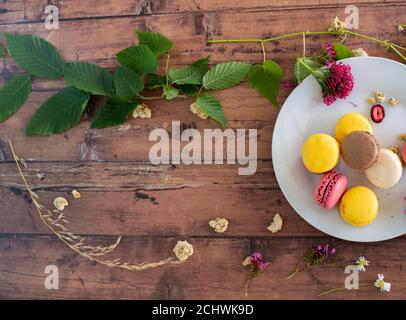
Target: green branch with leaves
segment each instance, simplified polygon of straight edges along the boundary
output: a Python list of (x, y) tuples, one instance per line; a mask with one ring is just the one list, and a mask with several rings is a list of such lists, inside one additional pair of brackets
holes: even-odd
[[(209, 56), (184, 67), (169, 69), (170, 58), (169, 53), (173, 45), (172, 41), (159, 33), (135, 31), (138, 38), (138, 44), (124, 49), (117, 54), (117, 59), (120, 65), (113, 74), (97, 65), (81, 61), (65, 62), (51, 43), (35, 35), (4, 33), (7, 45), (7, 51), (14, 60), (27, 74), (15, 76), (0, 89), (0, 122), (5, 121), (21, 108), (28, 98), (32, 89), (32, 78), (55, 80), (63, 77), (69, 87), (63, 89), (44, 102), (34, 114), (28, 124), (26, 131), (26, 135), (46, 135), (62, 133), (79, 123), (86, 111), (92, 95), (107, 97), (105, 104), (96, 112), (91, 123), (91, 128), (103, 128), (119, 125), (125, 122), (137, 106), (144, 101), (159, 99), (172, 100), (176, 98), (187, 97), (194, 98), (200, 113), (215, 120), (223, 127), (228, 123), (220, 103), (211, 91), (227, 89), (236, 85), (245, 79), (252, 66), (247, 63), (234, 61), (219, 64), (209, 68)], [(164, 74), (157, 74), (158, 59), (166, 53), (166, 69)], [(147, 90), (162, 89), (162, 94), (156, 98), (144, 94)], [(1, 53), (6, 54), (4, 48)]]
[[(190, 97), (195, 100), (189, 109), (203, 119), (210, 117), (224, 128), (228, 124), (221, 104), (211, 91), (227, 89), (239, 84), (246, 79), (249, 85), (276, 107), (278, 107), (277, 99), (281, 85), (283, 71), (277, 62), (267, 59), (265, 44), (284, 39), (303, 37), (303, 56), (296, 59), (291, 85), (296, 85), (312, 74), (319, 80), (328, 73), (325, 67), (328, 56), (325, 51), (318, 56), (306, 57), (306, 37), (314, 35), (329, 35), (337, 37), (341, 40), (333, 43), (336, 61), (354, 56), (353, 52), (343, 43), (348, 36), (358, 37), (378, 44), (399, 55), (402, 60), (406, 61), (406, 56), (400, 51), (406, 51), (406, 48), (388, 40), (373, 37), (348, 30), (343, 22), (336, 17), (327, 31), (310, 31), (290, 33), (266, 39), (249, 39), (209, 40), (210, 44), (223, 43), (258, 43), (261, 47), (263, 58), (262, 64), (251, 64), (234, 61), (222, 63), (209, 67), (209, 57), (200, 59), (185, 67), (170, 69), (170, 51), (173, 45), (172, 41), (159, 33), (135, 31), (139, 44), (124, 49), (117, 54), (117, 59), (120, 65), (113, 74), (97, 65), (86, 62), (65, 62), (51, 43), (34, 35), (3, 33), (7, 43), (7, 50), (0, 47), (0, 56), (9, 53), (18, 65), (29, 74), (17, 75), (0, 89), (0, 122), (4, 121), (20, 109), (28, 98), (32, 89), (32, 77), (52, 80), (64, 77), (70, 87), (63, 89), (43, 103), (34, 114), (27, 127), (27, 135), (47, 135), (64, 132), (79, 123), (87, 110), (89, 101), (92, 95), (107, 97), (105, 104), (96, 112), (91, 124), (91, 128), (103, 128), (119, 125), (125, 122), (133, 111), (144, 105), (144, 101), (159, 99), (172, 100), (176, 98)], [(157, 73), (159, 57), (166, 58), (165, 74)], [(145, 92), (159, 89), (162, 93), (158, 96), (150, 96)], [(403, 31), (403, 25), (399, 25), (398, 30)]]

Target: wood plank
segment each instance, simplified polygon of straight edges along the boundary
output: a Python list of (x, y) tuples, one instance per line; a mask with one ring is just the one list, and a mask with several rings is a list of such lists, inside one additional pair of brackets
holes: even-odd
[[(33, 113), (52, 93), (37, 92), (32, 94), (28, 101), (19, 112), (0, 125), (1, 137), (0, 147), (3, 154), (9, 154), (6, 143), (8, 139), (12, 140), (20, 156), (25, 159), (52, 160), (148, 160), (150, 148), (157, 142), (149, 142), (149, 133), (156, 128), (164, 128), (171, 133), (173, 120), (180, 121), (182, 130), (189, 128), (196, 128), (203, 134), (203, 128), (219, 128), (214, 122), (200, 119), (189, 111), (189, 105), (194, 101), (190, 98), (174, 100), (170, 102), (154, 101), (148, 102), (153, 112), (153, 119), (130, 119), (125, 125), (101, 130), (91, 129), (88, 118), (76, 127), (64, 134), (47, 137), (36, 136), (30, 137), (25, 136), (25, 129)], [(276, 115), (276, 111), (268, 102), (246, 86), (241, 86), (233, 89), (216, 92), (216, 95), (222, 103), (228, 120), (229, 127), (235, 129), (257, 129), (258, 159), (271, 159), (271, 136)], [(237, 99), (244, 102), (235, 107)], [(246, 147), (248, 155), (248, 141)], [(183, 141), (182, 146), (188, 143)], [(225, 150), (222, 155), (226, 156)], [(246, 136), (248, 140), (248, 130)], [(174, 133), (174, 138), (178, 137)]]
[[(402, 263), (406, 258), (404, 238), (385, 242), (364, 244), (354, 243), (350, 245), (346, 242), (328, 239), (244, 239), (212, 239), (192, 238), (187, 240), (194, 245), (195, 253), (185, 264), (177, 266), (167, 266), (144, 272), (133, 272), (109, 268), (95, 264), (77, 255), (53, 237), (23, 236), (4, 236), (0, 236), (0, 298), (103, 299), (225, 299), (247, 299), (244, 294), (244, 285), (246, 278), (246, 272), (241, 264), (242, 259), (253, 250), (260, 249), (272, 261), (271, 265), (260, 277), (252, 281), (248, 299), (319, 299), (318, 294), (327, 289), (343, 286), (345, 276), (342, 268), (328, 267), (316, 267), (289, 280), (285, 279), (308, 248), (320, 242), (329, 242), (337, 247), (337, 258), (331, 262), (343, 265), (351, 264), (353, 259), (360, 255), (364, 255), (372, 262), (366, 273), (360, 273), (360, 282), (373, 283), (377, 273), (384, 273), (386, 281), (392, 282), (391, 294), (380, 293), (378, 289), (372, 286), (328, 295), (321, 299), (405, 299), (406, 275), (402, 271)], [(148, 261), (158, 260), (172, 255), (171, 251), (178, 238), (162, 238), (148, 239), (124, 238), (113, 257), (122, 256), (131, 261)], [(59, 266), (60, 290), (45, 290), (44, 285), (44, 268), (50, 264), (55, 264)], [(115, 240), (111, 238), (92, 238), (91, 241), (100, 241), (105, 244)]]
[[(318, 0), (291, 0), (287, 1), (269, 0), (255, 0), (251, 1), (237, 0), (224, 0), (220, 1), (202, 0), (133, 0), (122, 0), (119, 2), (112, 0), (105, 0), (102, 5), (96, 0), (79, 1), (81, 0), (71, 0), (67, 2), (55, 2), (60, 12), (60, 19), (74, 19), (99, 18), (115, 16), (137, 16), (170, 14), (184, 12), (198, 12), (200, 13), (210, 11), (237, 11), (248, 10), (253, 11), (276, 10), (288, 10), (300, 8), (311, 10), (314, 7), (341, 8), (342, 14), (345, 6), (354, 4), (350, 1), (330, 0), (322, 2)], [(45, 19), (44, 9), (47, 4), (40, 0), (14, 0), (0, 3), (0, 24), (9, 23), (22, 23), (30, 21), (40, 21)], [(364, 0), (363, 4), (375, 5), (383, 2), (376, 0)], [(383, 1), (387, 4), (395, 5), (402, 0), (392, 0), (390, 1)]]
[[(322, 7), (309, 10), (293, 9), (282, 14), (280, 12), (266, 11), (259, 15), (255, 12), (211, 12), (201, 15), (193, 13), (183, 13), (170, 15), (137, 17), (107, 18), (101, 24), (91, 20), (67, 21), (62, 22), (59, 30), (47, 31), (42, 24), (7, 25), (3, 27), (3, 31), (20, 32), (30, 32), (41, 36), (53, 42), (67, 60), (84, 60), (96, 62), (105, 67), (113, 67), (117, 64), (113, 58), (116, 53), (135, 42), (135, 38), (132, 30), (136, 28), (160, 32), (171, 38), (175, 44), (172, 54), (173, 58), (171, 63), (175, 65), (182, 65), (212, 53), (212, 59), (215, 63), (232, 59), (256, 61), (260, 61), (261, 57), (260, 45), (216, 45), (208, 46), (206, 41), (210, 38), (258, 38), (298, 31), (309, 30), (308, 21), (312, 21), (312, 30), (326, 30), (334, 16), (339, 13)], [(406, 17), (405, 3), (400, 3), (396, 6), (388, 4), (374, 5), (360, 5), (361, 14), (360, 31), (402, 43), (403, 35), (396, 30), (396, 21), (404, 21)], [(301, 38), (268, 45), (268, 52), (276, 54), (275, 59), (282, 59), (284, 55), (289, 54), (291, 59), (301, 51)], [(15, 72), (15, 67), (10, 60), (6, 58), (6, 65), (9, 72)], [(309, 43), (309, 53), (315, 49), (319, 50), (319, 42), (313, 46)], [(383, 9), (387, 19), (380, 19)], [(238, 32), (234, 29), (238, 20)], [(296, 21), (293, 26), (287, 21)], [(181, 33), (177, 32), (179, 27), (183, 28)], [(313, 22), (315, 15), (319, 18)], [(367, 49), (374, 47), (365, 45)], [(356, 39), (355, 44), (361, 43)]]
[[(70, 228), (77, 233), (103, 235), (104, 233), (142, 236), (195, 235), (201, 236), (250, 237), (254, 234), (258, 237), (315, 236), (323, 235), (298, 216), (288, 203), (279, 189), (270, 162), (260, 161), (257, 174), (250, 176), (239, 176), (237, 166), (232, 165), (222, 166), (217, 165), (195, 166), (155, 166), (121, 162), (113, 163), (36, 163), (31, 165), (46, 177), (40, 181), (36, 176), (36, 171), (31, 170), (27, 173), (42, 201), (49, 208), (53, 208), (52, 201), (59, 196), (66, 197), (71, 204), (64, 210), (71, 223)], [(48, 229), (43, 226), (22, 185), (13, 163), (0, 165), (0, 176), (2, 181), (0, 189), (1, 218), (0, 233), (49, 233)], [(225, 217), (230, 221), (230, 229), (223, 235), (216, 234), (208, 227), (208, 222), (218, 216)], [(274, 235), (266, 229), (276, 212), (284, 217), (284, 227), (282, 231)], [(83, 197), (79, 200), (73, 200), (70, 192), (74, 189), (79, 190)]]

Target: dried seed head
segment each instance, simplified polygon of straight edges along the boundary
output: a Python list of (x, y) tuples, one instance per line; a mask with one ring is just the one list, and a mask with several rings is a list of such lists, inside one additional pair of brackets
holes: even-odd
[(397, 99), (395, 98), (391, 98), (389, 99), (388, 99), (387, 103), (392, 106), (395, 106), (399, 104), (401, 102)]
[(62, 197), (58, 197), (56, 198), (55, 198), (53, 203), (56, 209), (60, 211), (63, 211), (65, 207), (69, 205), (68, 201), (64, 198)]
[(281, 230), (283, 225), (283, 221), (282, 217), (278, 214), (276, 214), (273, 219), (273, 221), (267, 228), (270, 232), (275, 233)]
[(152, 117), (152, 112), (151, 110), (146, 104), (142, 103), (143, 104), (139, 104), (134, 110), (132, 114), (133, 118), (137, 118), (148, 119)]
[(203, 119), (207, 119), (209, 115), (200, 109), (200, 107), (196, 104), (198, 103), (192, 103), (190, 106), (190, 111), (195, 114), (199, 117)]
[(375, 97), (369, 97), (367, 101), (368, 101), (369, 104), (375, 104), (377, 102)]
[(345, 22), (341, 21), (340, 21), (338, 17), (335, 17), (330, 26), (328, 30), (328, 31), (338, 33), (336, 34), (341, 34), (345, 33), (345, 31), (346, 27), (347, 27)]
[(385, 100), (385, 94), (383, 92), (379, 91), (375, 91), (375, 98), (377, 102), (385, 102), (386, 98)]
[(73, 197), (75, 198), (73, 199), (80, 199), (81, 197), (80, 191), (79, 193), (77, 190), (72, 190), (72, 192), (71, 192)]
[(396, 145), (392, 145), (394, 146), (390, 146), (387, 148), (396, 154), (399, 154), (400, 150), (400, 146)]
[(210, 227), (213, 228), (214, 231), (218, 233), (223, 233), (227, 230), (229, 222), (224, 218), (221, 218), (219, 217), (215, 219), (210, 221), (209, 224)]
[(369, 56), (367, 52), (362, 48), (360, 48), (352, 50), (353, 55), (356, 57), (358, 57)]
[(173, 250), (173, 253), (174, 251), (176, 257), (181, 261), (186, 261), (189, 257), (189, 256), (193, 255), (194, 250), (192, 245), (186, 241), (178, 241), (176, 245)]
[(247, 266), (251, 264), (251, 258), (252, 257), (248, 256), (242, 261), (242, 265), (245, 266)]

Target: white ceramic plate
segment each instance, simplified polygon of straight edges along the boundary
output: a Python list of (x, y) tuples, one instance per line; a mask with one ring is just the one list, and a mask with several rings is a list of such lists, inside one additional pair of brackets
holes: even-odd
[(290, 95), (284, 104), (278, 116), (273, 133), (272, 152), (274, 170), (281, 189), (286, 198), (299, 215), (316, 228), (332, 236), (346, 240), (364, 242), (388, 240), (406, 233), (406, 215), (402, 212), (406, 207), (406, 202), (403, 198), (406, 194), (406, 171), (396, 186), (386, 190), (375, 188), (367, 179), (364, 173), (360, 173), (351, 169), (341, 160), (336, 169), (348, 176), (349, 186), (364, 185), (372, 189), (378, 197), (380, 209), (377, 219), (370, 225), (363, 227), (355, 227), (347, 224), (341, 219), (338, 209), (327, 210), (315, 204), (313, 197), (313, 191), (321, 176), (309, 172), (304, 168), (301, 158), (301, 148), (303, 143), (309, 135), (316, 133), (326, 133), (334, 136), (335, 124), (342, 115), (354, 111), (359, 112), (370, 120), (370, 106), (367, 102), (367, 98), (376, 90), (384, 92), (387, 98), (394, 97), (400, 100), (400, 104), (395, 107), (385, 105), (386, 117), (379, 125), (371, 122), (375, 134), (381, 146), (401, 145), (398, 135), (406, 132), (406, 65), (387, 59), (375, 57), (361, 57), (342, 60), (351, 66), (355, 81), (354, 89), (346, 100), (337, 100), (332, 106), (326, 106), (322, 103), (320, 86), (312, 76), (307, 77)]

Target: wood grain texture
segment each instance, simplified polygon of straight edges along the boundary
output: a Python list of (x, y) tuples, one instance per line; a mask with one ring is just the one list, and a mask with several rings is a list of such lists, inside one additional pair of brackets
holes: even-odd
[[(93, 263), (73, 253), (53, 237), (25, 235), (18, 236), (4, 235), (0, 237), (0, 281), (2, 285), (0, 293), (0, 297), (15, 298), (23, 297), (30, 298), (75, 299), (79, 298), (92, 299), (226, 299), (319, 299), (318, 294), (322, 291), (341, 286), (345, 276), (342, 268), (328, 267), (317, 267), (307, 272), (299, 274), (289, 280), (285, 279), (297, 263), (298, 257), (302, 256), (309, 247), (316, 244), (321, 239), (229, 239), (187, 238), (194, 245), (195, 253), (186, 264), (175, 266), (169, 266), (140, 273), (108, 268)], [(403, 239), (390, 241), (390, 251), (387, 243), (363, 244), (351, 244), (338, 240), (330, 242), (338, 247), (337, 259), (330, 262), (346, 265), (351, 263), (354, 256), (364, 253), (374, 263), (367, 272), (360, 275), (361, 283), (373, 283), (378, 272), (383, 272), (393, 288), (391, 294), (382, 294), (373, 286), (345, 292), (339, 292), (326, 296), (320, 299), (404, 299), (406, 277), (401, 265), (405, 258)], [(122, 256), (131, 261), (152, 261), (171, 255), (171, 250), (177, 239), (171, 238), (124, 238), (114, 257)], [(271, 258), (272, 264), (260, 277), (252, 281), (248, 297), (245, 297), (244, 286), (247, 272), (241, 264), (241, 259), (254, 249), (261, 249), (266, 256)], [(44, 267), (49, 264), (58, 264), (60, 271), (60, 290), (46, 290), (43, 285), (44, 277)], [(114, 238), (91, 238), (91, 241), (112, 242)]]
[[(389, 295), (380, 294), (373, 287), (326, 296), (333, 299), (406, 299), (406, 276), (403, 270), (405, 237), (376, 244), (357, 244), (334, 239), (313, 228), (297, 215), (287, 202), (278, 186), (272, 167), (271, 151), (272, 133), (278, 112), (245, 83), (234, 89), (215, 92), (224, 107), (230, 128), (256, 128), (258, 132), (258, 167), (255, 176), (238, 176), (238, 165), (151, 165), (147, 157), (152, 143), (147, 140), (153, 128), (164, 128), (171, 132), (171, 120), (179, 120), (184, 128), (217, 128), (216, 124), (199, 119), (188, 111), (191, 99), (149, 102), (154, 116), (151, 120), (132, 119), (123, 126), (101, 130), (90, 129), (88, 116), (76, 127), (65, 134), (48, 137), (26, 137), (24, 131), (29, 119), (42, 102), (67, 84), (63, 81), (34, 80), (32, 96), (19, 112), (0, 126), (0, 298), (109, 299), (244, 299), (245, 272), (240, 261), (254, 249), (261, 249), (273, 262), (266, 273), (252, 283), (248, 299), (318, 299), (317, 293), (343, 284), (344, 270), (330, 267), (316, 268), (287, 281), (286, 276), (306, 250), (314, 244), (328, 242), (337, 246), (337, 263), (348, 265), (359, 255), (365, 255), (372, 262), (368, 272), (360, 276), (362, 282), (375, 280), (376, 274), (382, 272), (394, 288)], [(181, 0), (63, 1), (18, 0), (0, 2), (0, 31), (35, 33), (53, 42), (66, 60), (86, 60), (111, 69), (117, 66), (115, 53), (136, 42), (132, 29), (162, 32), (175, 42), (170, 65), (176, 67), (211, 54), (211, 63), (238, 60), (254, 63), (262, 60), (261, 48), (254, 44), (207, 45), (208, 39), (269, 37), (289, 32), (308, 30), (325, 30), (334, 16), (344, 17), (344, 7), (354, 1), (320, 0), (290, 1), (264, 0)], [(131, 261), (154, 261), (170, 256), (177, 240), (187, 239), (194, 245), (195, 253), (187, 263), (139, 273), (112, 269), (95, 264), (75, 254), (53, 236), (40, 221), (25, 192), (11, 157), (7, 141), (12, 140), (19, 156), (29, 161), (27, 175), (46, 206), (51, 207), (54, 197), (65, 196), (71, 204), (65, 209), (73, 232), (86, 235), (91, 242), (108, 244), (118, 235), (124, 235), (123, 242), (113, 256), (123, 256)], [(405, 44), (404, 34), (397, 32), (395, 25), (406, 22), (406, 2), (398, 0), (387, 1), (365, 0), (356, 4), (360, 11), (360, 32)], [(268, 57), (280, 63), (285, 71), (284, 79), (291, 78), (294, 58), (302, 53), (301, 38), (267, 44)], [(61, 22), (59, 30), (49, 31), (43, 27), (43, 10), (46, 3), (59, 6)], [(60, 290), (44, 290), (44, 267), (49, 264), (58, 264), (61, 277)], [(377, 46), (358, 39), (349, 38), (347, 43), (354, 48), (362, 47), (371, 54), (396, 59), (394, 55)], [(15, 74), (23, 72), (9, 57), (0, 60), (0, 86)], [(224, 215), (230, 222), (229, 230), (223, 234), (215, 234), (208, 226), (208, 220)], [(282, 215), (285, 225), (281, 232), (272, 235), (266, 228), (276, 212)], [(307, 50), (309, 55), (318, 51), (328, 37), (308, 37)], [(70, 194), (73, 188), (83, 193), (81, 200), (73, 200)], [(288, 92), (283, 90), (279, 98), (280, 104), (286, 99)], [(35, 169), (46, 175), (44, 179), (38, 180)], [(5, 42), (0, 34), (0, 45)]]

